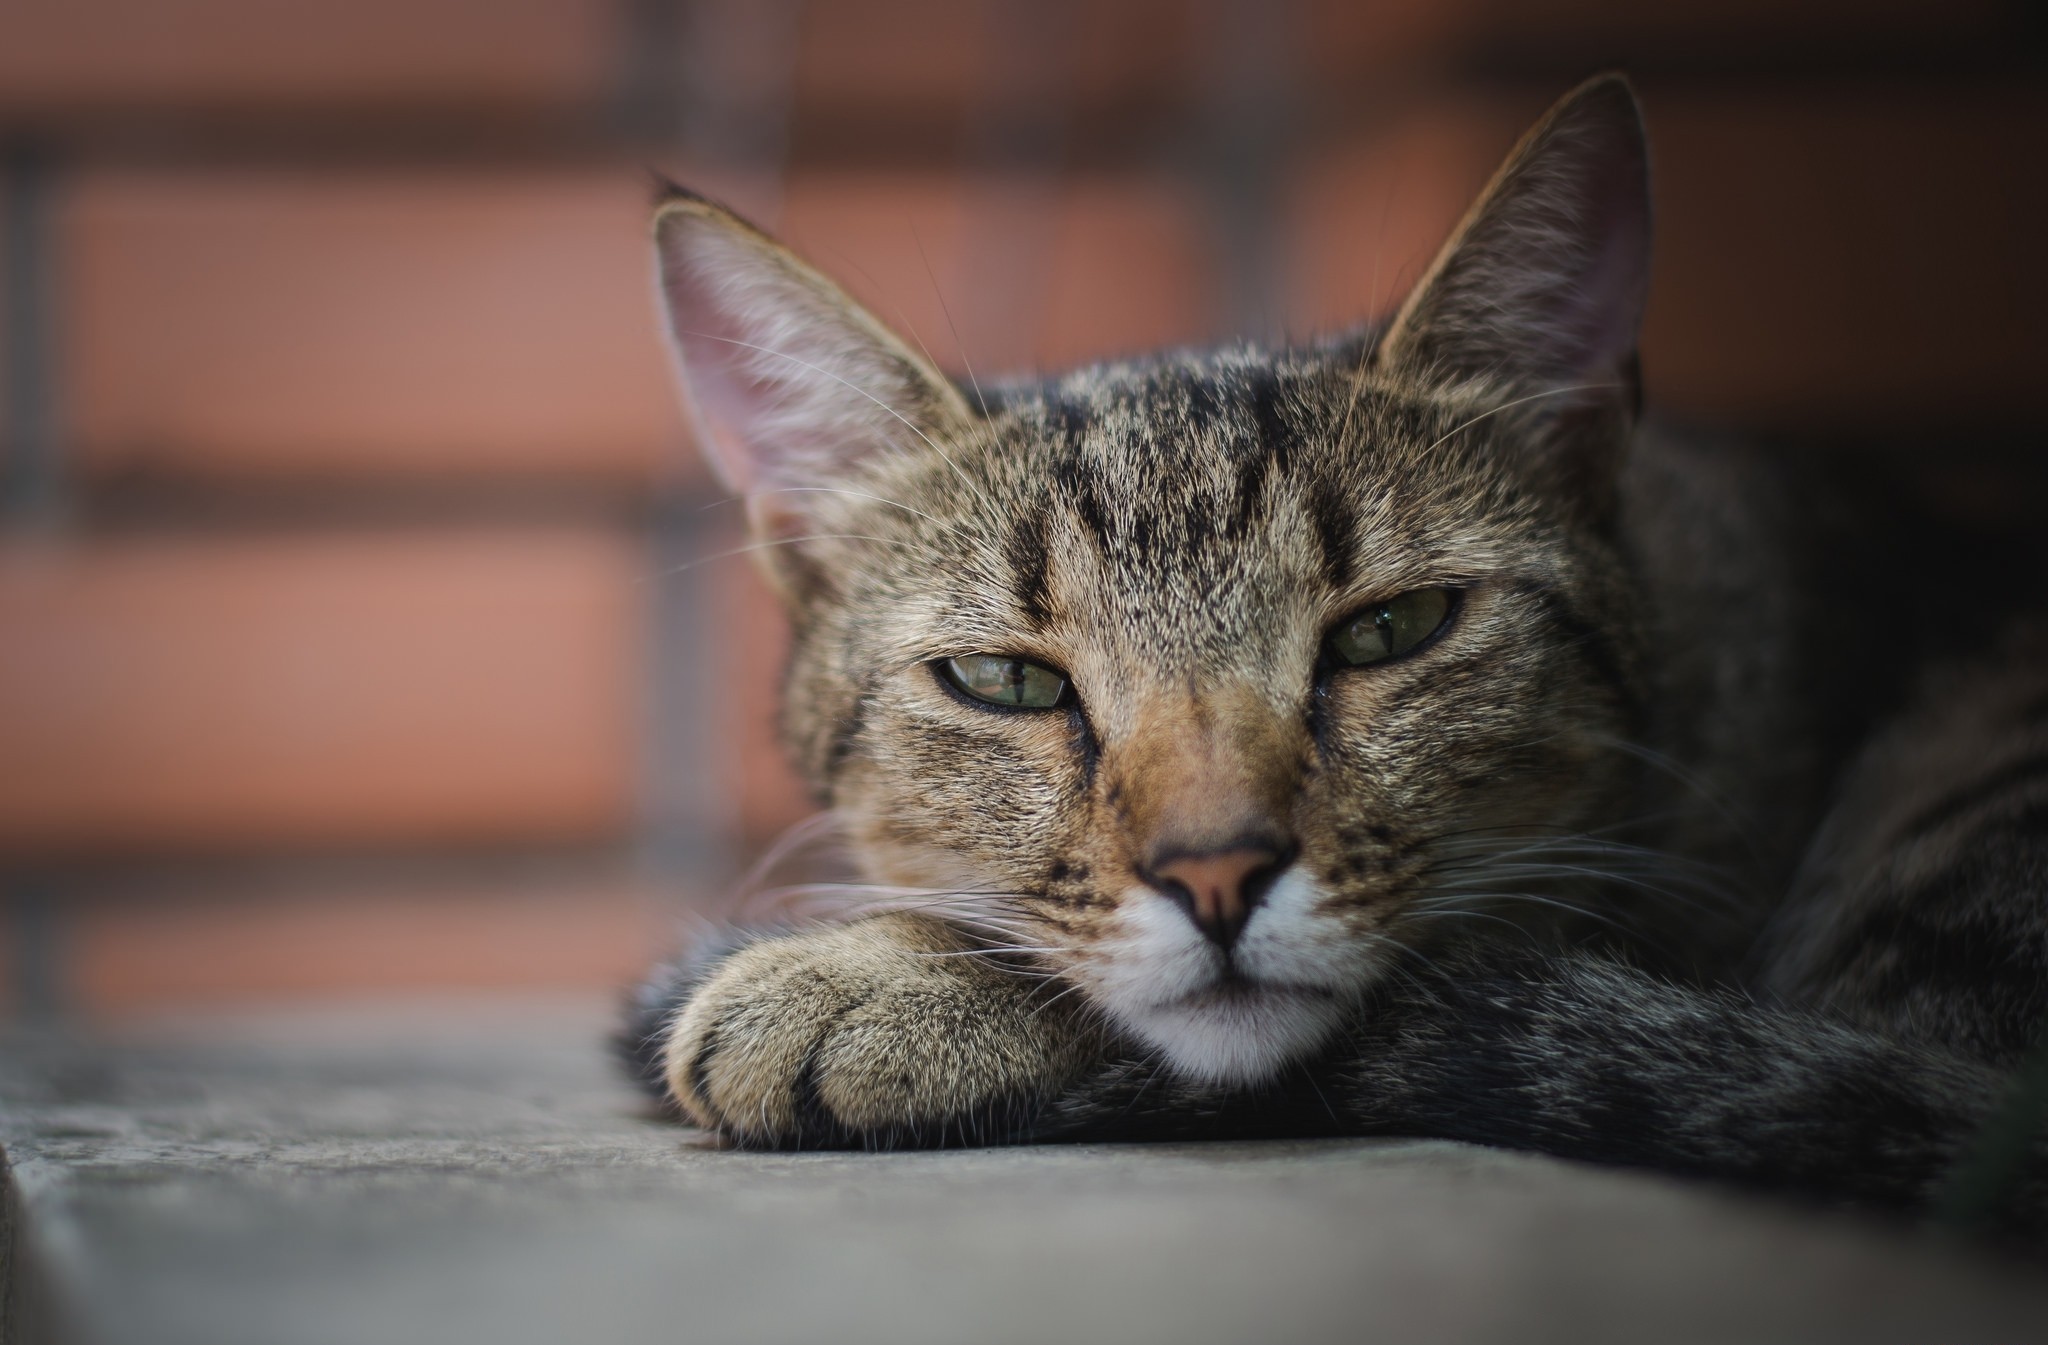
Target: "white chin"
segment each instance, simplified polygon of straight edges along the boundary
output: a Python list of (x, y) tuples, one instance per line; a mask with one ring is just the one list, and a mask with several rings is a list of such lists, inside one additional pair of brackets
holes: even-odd
[(1287, 1064), (1317, 1049), (1343, 1017), (1337, 999), (1296, 990), (1235, 986), (1173, 1004), (1117, 1013), (1117, 1017), (1134, 1033), (1164, 1053), (1170, 1063), (1183, 1074), (1215, 1082), (1238, 1085), (1256, 1083), (1273, 1077)]

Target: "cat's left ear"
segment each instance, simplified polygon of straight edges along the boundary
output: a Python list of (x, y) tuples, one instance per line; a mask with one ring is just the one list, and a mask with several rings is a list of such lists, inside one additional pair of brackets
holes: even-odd
[(1637, 401), (1636, 349), (1649, 273), (1650, 205), (1647, 145), (1639, 105), (1626, 79), (1612, 74), (1594, 78), (1561, 99), (1519, 143), (1435, 259), (1381, 339), (1376, 358), (1381, 366), (1430, 385), (1485, 380), (1555, 417), (1632, 421)]
[(747, 496), (756, 530), (771, 536), (807, 531), (817, 489), (844, 479), (869, 455), (917, 450), (961, 431), (971, 414), (957, 388), (846, 293), (779, 243), (722, 206), (673, 186), (657, 200), (654, 224), (662, 299), (701, 445), (726, 485)]

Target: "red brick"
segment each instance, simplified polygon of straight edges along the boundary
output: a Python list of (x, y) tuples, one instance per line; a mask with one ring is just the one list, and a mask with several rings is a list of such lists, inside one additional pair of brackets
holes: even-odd
[(794, 81), (805, 97), (829, 105), (885, 100), (924, 103), (958, 100), (985, 80), (990, 61), (982, 7), (945, 0), (829, 0), (804, 6)]
[(1645, 370), (1662, 404), (1693, 414), (1821, 429), (1890, 430), (1904, 423), (2029, 421), (2037, 417), (2048, 276), (2035, 222), (2048, 212), (2048, 97), (1985, 92), (1653, 96), (1648, 104), (1657, 153), (1660, 216), (1656, 281), (1645, 336)]
[(680, 425), (651, 295), (645, 183), (630, 173), (550, 174), (164, 172), (91, 173), (72, 183), (63, 220), (64, 414), (78, 470), (90, 477), (337, 479), (526, 476), (646, 481), (666, 473), (697, 471)]
[(2010, 20), (2010, 7), (1997, 0), (1759, 0), (1667, 0), (1651, 5), (1623, 0), (1484, 0), (1468, 6), (1470, 35), (1498, 43), (1533, 42), (1548, 51), (1586, 49), (1591, 60), (1622, 61), (1639, 48), (1668, 49), (1672, 43), (1722, 43), (1722, 49), (1754, 56), (1758, 49), (1785, 42), (1824, 43), (1833, 49), (1874, 39), (1907, 40), (1923, 43), (1945, 37), (1994, 37)]
[(1524, 116), (1534, 117), (1541, 108), (1509, 110), (1471, 99), (1413, 102), (1389, 113), (1375, 131), (1339, 145), (1306, 165), (1292, 199), (1286, 204), (1289, 275), (1287, 326), (1298, 335), (1340, 330), (1396, 308), (1513, 142)]
[(972, 201), (965, 182), (956, 175), (927, 172), (875, 172), (812, 171), (789, 179), (772, 231), (911, 342), (926, 348), (943, 366), (959, 368), (952, 328), (972, 306), (972, 285), (965, 271)]
[[(0, 371), (0, 456), (12, 451), (9, 439), (12, 424), (10, 407), (13, 394), (8, 375)], [(9, 312), (10, 297), (7, 268), (0, 265), (0, 315)], [(9, 244), (9, 211), (0, 208), (0, 257), (6, 257)], [(6, 198), (0, 195), (0, 202)]]
[(643, 562), (624, 540), (601, 532), (563, 529), (374, 535), (54, 542), (15, 538), (0, 546), (0, 816), (0, 851), (35, 854), (587, 840), (622, 835), (632, 816), (636, 764)]
[[(1736, 65), (1798, 53), (1827, 60), (1858, 49), (1914, 53), (1934, 44), (1996, 43), (2020, 38), (2012, 7), (1997, 0), (1686, 0), (1648, 5), (1629, 0), (1387, 0), (1367, 6), (1347, 0), (1311, 0), (1261, 16), (1259, 22), (1294, 24), (1275, 46), (1291, 65), (1284, 76), (1314, 116), (1387, 105), (1444, 83), (1479, 54), (1490, 61), (1521, 58), (1533, 67), (1589, 71), (1605, 66), (1656, 66), (1709, 55)], [(1219, 7), (1185, 0), (1132, 0), (1072, 7), (1040, 51), (1016, 51), (1022, 39), (983, 7), (936, 0), (824, 0), (805, 7), (795, 74), (799, 134), (839, 117), (869, 115), (878, 133), (894, 132), (926, 143), (967, 137), (1035, 63), (1057, 67), (1036, 72), (1038, 98), (1058, 100), (1071, 129), (1084, 140), (1129, 120), (1154, 124), (1199, 118), (1217, 94), (1216, 72), (1240, 54), (1241, 40), (1219, 25)]]
[[(0, 108), (46, 113), (73, 109), (191, 107), (222, 109), (397, 106), (444, 111), (506, 106), (587, 112), (614, 96), (628, 47), (627, 6), (595, 0), (363, 0), (356, 4), (222, 0), (14, 0), (0, 15)], [(1613, 0), (1397, 0), (1365, 7), (1345, 0), (1317, 0), (1299, 7), (1296, 80), (1317, 100), (1353, 102), (1366, 79), (1378, 95), (1440, 76), (1473, 48), (1541, 51), (1552, 65), (1619, 63), (1703, 45), (1741, 57), (1785, 44), (1829, 50), (1869, 42), (1994, 41), (2010, 32), (2012, 7), (1995, 0), (1699, 0), (1651, 5)], [(991, 19), (989, 8), (940, 0), (816, 0), (802, 8), (793, 76), (803, 125), (879, 106), (959, 134), (1001, 87), (1019, 35)], [(1219, 54), (1213, 7), (1182, 0), (1123, 0), (1073, 8), (1045, 49), (1059, 62), (1058, 97), (1089, 119), (1199, 102)]]
[[(2048, 269), (2029, 224), (2048, 209), (2048, 184), (2034, 168), (2048, 153), (2048, 99), (1993, 91), (1938, 96), (1652, 92), (1647, 100), (1656, 171), (1657, 251), (1643, 355), (1652, 403), (1682, 415), (1797, 430), (1854, 433), (1957, 418), (1992, 423), (2031, 418), (2043, 349), (2039, 313), (2048, 310)], [(1309, 171), (1295, 205), (1296, 272), (1291, 304), (1297, 330), (1336, 326), (1395, 306), (1542, 100), (1468, 98), (1417, 102)]]
[[(650, 299), (642, 185), (599, 175), (565, 179), (125, 174), (91, 176), (75, 185), (66, 232), (65, 414), (77, 470), (91, 481), (126, 478), (267, 481), (566, 477), (635, 482), (701, 471), (686, 443)], [(1031, 191), (1021, 232), (1011, 218), (1021, 199), (1000, 184), (938, 174), (803, 175), (789, 184), (779, 232), (949, 368), (1003, 373), (1021, 365), (1055, 365), (1200, 337), (1210, 328), (1213, 288), (1196, 210), (1187, 194), (1159, 180), (1086, 177)]]
[(1216, 260), (1210, 255), (1198, 198), (1185, 189), (1155, 178), (1103, 178), (1075, 180), (1065, 193), (1054, 238), (1036, 358), (1050, 367), (1205, 339), (1216, 334), (1217, 308)]
[(576, 989), (611, 991), (627, 986), (673, 946), (680, 904), (674, 895), (648, 884), (599, 875), (545, 879), (528, 877), (344, 882), (297, 878), (224, 894), (189, 882), (118, 894), (88, 893), (72, 905), (64, 939), (67, 989), (76, 1010), (93, 1019), (124, 1018), (183, 1009), (441, 991)]
[(880, 111), (917, 136), (930, 138), (934, 122), (952, 136), (969, 136), (1022, 83), (1025, 97), (1060, 99), (1069, 120), (1113, 116), (1183, 101), (1197, 91), (1202, 35), (1201, 7), (1183, 0), (1129, 0), (1064, 8), (1050, 37), (1023, 34), (993, 6), (962, 4), (949, 0), (824, 0), (805, 6), (794, 77), (800, 129), (841, 114)]
[(781, 745), (777, 725), (783, 667), (788, 654), (788, 624), (778, 600), (756, 566), (743, 560), (719, 561), (716, 606), (708, 618), (720, 635), (720, 678), (726, 689), (720, 722), (720, 758), (731, 765), (738, 789), (737, 814), (741, 833), (749, 844), (760, 844), (812, 811), (816, 805)]
[(1065, 113), (1071, 125), (1084, 117), (1114, 116), (1119, 109), (1171, 106), (1190, 91), (1186, 87), (1199, 71), (1203, 40), (1203, 6), (1182, 0), (1121, 0), (1113, 4), (1071, 5), (1063, 11), (1062, 20), (1066, 25), (1064, 54), (1070, 65), (1063, 73), (1063, 95), (1072, 99)]
[(0, 108), (23, 111), (105, 106), (361, 105), (392, 101), (439, 106), (481, 102), (572, 105), (602, 98), (619, 62), (621, 6), (584, 0), (356, 0), (350, 3), (257, 0), (11, 0), (0, 12)]
[(793, 245), (949, 370), (991, 378), (1033, 367), (1049, 368), (1201, 337), (1213, 326), (1214, 283), (1195, 197), (1165, 180), (1084, 175), (1035, 183), (929, 174), (815, 173), (791, 181), (779, 230)]

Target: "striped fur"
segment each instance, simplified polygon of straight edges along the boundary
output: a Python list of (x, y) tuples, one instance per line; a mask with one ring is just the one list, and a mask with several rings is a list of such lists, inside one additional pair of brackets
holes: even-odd
[[(1885, 1206), (1926, 1206), (2048, 1016), (2048, 711), (2040, 636), (1992, 645), (1936, 565), (1878, 584), (1894, 520), (1808, 504), (1829, 490), (1750, 450), (1637, 427), (1633, 344), (1647, 275), (1647, 165), (1633, 96), (1612, 77), (1575, 91), (1523, 142), (1391, 324), (1310, 347), (1175, 353), (988, 389), (955, 387), (805, 264), (713, 204), (677, 191), (659, 205), (656, 230), (677, 351), (714, 462), (744, 492), (794, 625), (785, 726), (794, 757), (843, 822), (866, 878), (912, 897), (896, 913), (749, 939), (653, 980), (628, 1029), (640, 1075), (693, 1120), (745, 1145), (873, 1144), (1270, 1133), (1424, 1133), (1727, 1178)], [(1226, 951), (1144, 878), (1148, 854), (1216, 848), (1256, 836), (1285, 866)], [(1324, 643), (1333, 626), (1399, 593), (1440, 586), (1457, 595), (1445, 626), (1404, 658), (1335, 667)], [(1006, 710), (970, 702), (935, 669), (977, 651), (1025, 658), (1064, 672), (1076, 694), (1056, 709)], [(2039, 1154), (2020, 1166), (2008, 1218), (2034, 1228), (2045, 1214)], [(1948, 605), (1930, 640), (1905, 618), (1919, 583)]]

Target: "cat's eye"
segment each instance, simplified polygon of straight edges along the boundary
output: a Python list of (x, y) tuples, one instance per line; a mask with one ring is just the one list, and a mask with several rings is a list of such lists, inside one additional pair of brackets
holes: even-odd
[(973, 699), (993, 705), (1012, 708), (1053, 708), (1063, 703), (1067, 692), (1067, 679), (1063, 673), (1010, 655), (972, 654), (940, 661), (939, 672), (952, 686)]
[(1337, 626), (1328, 637), (1327, 645), (1332, 662), (1345, 666), (1357, 666), (1379, 662), (1402, 655), (1420, 646), (1445, 625), (1454, 604), (1455, 591), (1447, 588), (1423, 588), (1407, 592), (1357, 613)]

